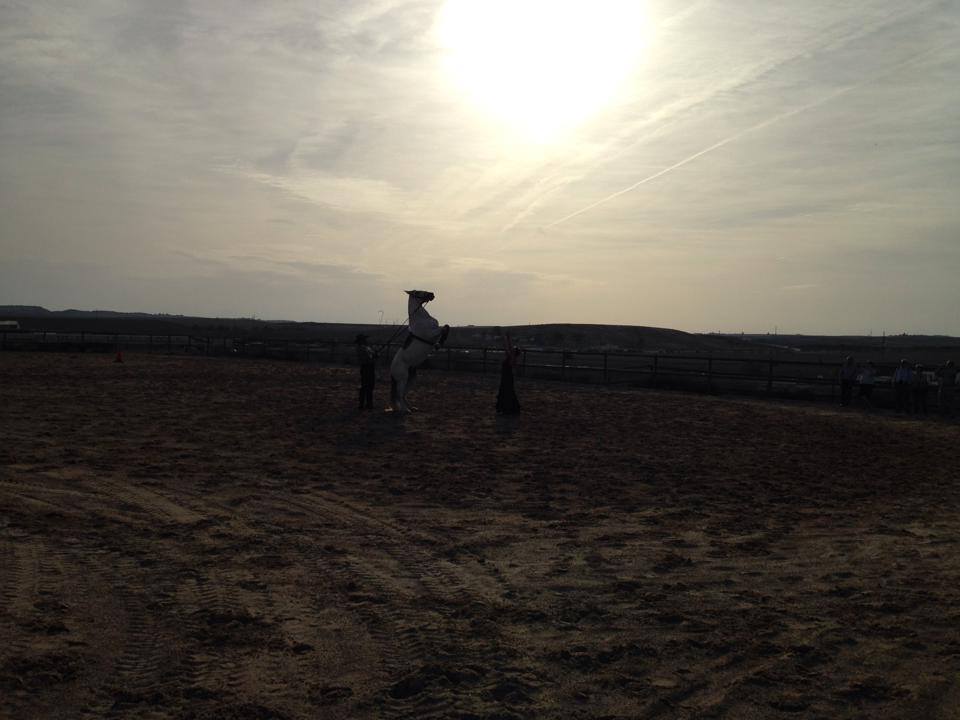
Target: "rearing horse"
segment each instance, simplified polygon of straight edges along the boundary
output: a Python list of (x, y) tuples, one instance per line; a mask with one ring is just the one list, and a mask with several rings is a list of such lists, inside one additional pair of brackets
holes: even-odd
[(396, 352), (391, 364), (391, 407), (394, 411), (404, 414), (411, 411), (406, 401), (406, 394), (410, 387), (415, 376), (416, 368), (424, 362), (436, 345), (444, 342), (449, 331), (449, 326), (445, 325), (441, 328), (437, 320), (432, 317), (423, 306), (435, 298), (434, 293), (428, 291), (408, 290), (408, 321), (409, 333), (403, 347)]

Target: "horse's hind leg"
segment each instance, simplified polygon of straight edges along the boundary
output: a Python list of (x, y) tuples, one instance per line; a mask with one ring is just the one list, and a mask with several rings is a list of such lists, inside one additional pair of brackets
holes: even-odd
[(401, 384), (401, 379), (406, 376), (406, 369), (402, 359), (402, 354), (403, 350), (401, 348), (394, 356), (390, 368), (391, 385), (390, 396), (390, 407), (393, 411), (398, 412), (402, 411), (402, 406), (403, 388)]
[(409, 408), (406, 401), (406, 395), (408, 378), (405, 374), (397, 380), (397, 392), (395, 409), (402, 413), (409, 413)]

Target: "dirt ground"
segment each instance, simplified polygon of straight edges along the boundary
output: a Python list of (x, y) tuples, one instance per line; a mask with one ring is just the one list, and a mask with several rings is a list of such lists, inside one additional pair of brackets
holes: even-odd
[(106, 356), (4, 353), (0, 355), (0, 718), (486, 718), (960, 718), (960, 426), (828, 407), (518, 381), (523, 416), (500, 419), (493, 412), (497, 377), (424, 371), (412, 398), (420, 411), (406, 418), (356, 410), (356, 370), (274, 362), (128, 355), (123, 365)]

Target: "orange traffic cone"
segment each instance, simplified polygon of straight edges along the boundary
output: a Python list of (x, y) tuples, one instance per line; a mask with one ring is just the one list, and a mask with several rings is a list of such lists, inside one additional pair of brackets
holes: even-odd
[(123, 352), (118, 350), (116, 354), (115, 361), (113, 362), (118, 363), (124, 363), (122, 353)]

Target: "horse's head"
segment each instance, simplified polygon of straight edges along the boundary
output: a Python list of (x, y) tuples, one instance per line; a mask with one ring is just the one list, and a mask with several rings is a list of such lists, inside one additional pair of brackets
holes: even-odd
[(435, 297), (434, 293), (429, 291), (417, 290), (407, 290), (406, 293), (411, 296), (419, 300), (424, 303), (431, 301), (436, 298)]

